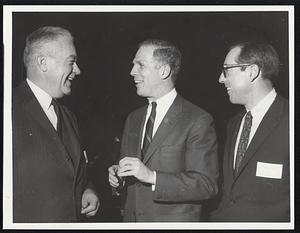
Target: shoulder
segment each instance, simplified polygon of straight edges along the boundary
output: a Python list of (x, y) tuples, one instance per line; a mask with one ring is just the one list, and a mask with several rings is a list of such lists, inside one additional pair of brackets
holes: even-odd
[(207, 111), (193, 103), (180, 96), (178, 96), (179, 100), (177, 100), (182, 102), (182, 109), (183, 113), (187, 115), (189, 117), (195, 119), (199, 119), (207, 121), (213, 121), (213, 118), (210, 113), (207, 112)]
[(30, 97), (30, 93), (31, 91), (29, 87), (26, 82), (22, 82), (21, 84), (16, 87), (12, 89), (12, 100), (13, 105), (18, 105), (22, 106), (27, 102), (29, 101)]
[(275, 107), (277, 107), (277, 106), (282, 109), (282, 113), (285, 115), (288, 115), (289, 111), (289, 100), (285, 98), (279, 94), (277, 94), (277, 95), (274, 102)]
[[(29, 106), (34, 106), (35, 100), (36, 100), (34, 95), (32, 91), (25, 80), (21, 84), (16, 87), (15, 86), (12, 90), (12, 110), (15, 114), (17, 112), (21, 114), (21, 115), (24, 114), (24, 109), (28, 107)], [(37, 100), (36, 103), (38, 103)]]
[(148, 105), (145, 105), (135, 110), (130, 113), (129, 114), (127, 118), (128, 119), (134, 119), (139, 118), (144, 115), (146, 114), (147, 106)]

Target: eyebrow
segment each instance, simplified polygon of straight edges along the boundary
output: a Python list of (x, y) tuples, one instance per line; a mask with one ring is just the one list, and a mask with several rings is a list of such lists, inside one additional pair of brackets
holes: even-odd
[(71, 55), (66, 59), (72, 59), (77, 60), (77, 56), (75, 55)]
[(140, 65), (144, 65), (146, 63), (142, 60), (138, 60), (134, 59), (132, 63), (135, 64), (136, 63)]

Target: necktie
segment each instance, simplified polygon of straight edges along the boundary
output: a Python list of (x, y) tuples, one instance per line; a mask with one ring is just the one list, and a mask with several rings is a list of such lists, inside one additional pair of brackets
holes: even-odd
[(250, 111), (248, 111), (245, 117), (244, 123), (238, 146), (236, 157), (235, 169), (235, 173), (236, 175), (239, 169), (244, 155), (246, 151), (249, 139), (250, 132), (252, 124), (252, 116)]
[(155, 102), (151, 102), (152, 106), (151, 113), (148, 119), (146, 126), (145, 133), (143, 141), (142, 156), (141, 158), (143, 161), (144, 157), (144, 156), (152, 140), (153, 131), (153, 127), (155, 119), (156, 113), (156, 109), (157, 103)]
[(61, 116), (61, 112), (59, 104), (55, 99), (52, 99), (52, 100), (51, 104), (53, 105), (55, 113), (56, 113), (57, 119), (57, 125), (56, 130), (60, 138), (62, 138), (62, 129)]
[(73, 149), (71, 147), (70, 138), (72, 134), (70, 134), (70, 131), (65, 128), (62, 127), (63, 123), (65, 125), (66, 122), (63, 121), (63, 115), (65, 114), (64, 110), (60, 104), (54, 99), (53, 98), (51, 104), (53, 105), (57, 118), (57, 125), (56, 129), (57, 133), (61, 140), (67, 152), (65, 158), (73, 167), (74, 168), (73, 160), (71, 156), (72, 154)]

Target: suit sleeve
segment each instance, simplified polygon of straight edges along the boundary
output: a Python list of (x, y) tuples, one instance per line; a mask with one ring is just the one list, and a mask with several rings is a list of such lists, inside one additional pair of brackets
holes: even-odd
[(208, 114), (203, 117), (199, 117), (196, 119), (187, 136), (185, 148), (183, 151), (184, 155), (185, 166), (184, 171), (177, 173), (168, 173), (161, 171), (156, 171), (157, 175), (155, 191), (153, 193), (153, 200), (163, 202), (181, 202), (203, 200), (210, 198), (216, 194), (218, 190), (217, 186), (218, 170), (217, 145), (216, 136), (212, 118)]

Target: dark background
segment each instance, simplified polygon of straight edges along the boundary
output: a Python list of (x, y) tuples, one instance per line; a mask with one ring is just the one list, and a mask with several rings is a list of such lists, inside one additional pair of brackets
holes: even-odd
[[(78, 65), (81, 70), (81, 75), (72, 84), (72, 95), (66, 97), (62, 100), (77, 116), (82, 138), (82, 142), (88, 153), (89, 159), (90, 175), (96, 186), (100, 197), (101, 205), (99, 214), (88, 221), (120, 221), (119, 208), (121, 199), (111, 196), (111, 190), (107, 181), (107, 168), (116, 161), (118, 156), (119, 144), (125, 119), (130, 112), (146, 103), (146, 100), (136, 95), (136, 89), (132, 78), (129, 74), (132, 67), (132, 60), (137, 50), (137, 44), (145, 39), (154, 38), (167, 40), (176, 44), (183, 54), (182, 67), (176, 86), (177, 91), (187, 99), (206, 110), (213, 116), (218, 137), (220, 162), (222, 159), (222, 152), (225, 140), (226, 126), (228, 119), (241, 110), (242, 106), (234, 105), (230, 103), (224, 86), (219, 84), (218, 80), (226, 53), (228, 45), (236, 41), (254, 39), (263, 39), (272, 44), (279, 54), (281, 62), (281, 69), (279, 78), (275, 84), (277, 92), (288, 98), (289, 90), (288, 67), (289, 63), (288, 44), (288, 12), (167, 12), (139, 13), (135, 12), (85, 13), (13, 13), (13, 64), (12, 69), (13, 73), (12, 82), (14, 87), (26, 78), (22, 59), (26, 36), (41, 26), (60, 26), (69, 30), (74, 35), (78, 58)], [(218, 196), (208, 202), (207, 211), (214, 209), (218, 201)]]

